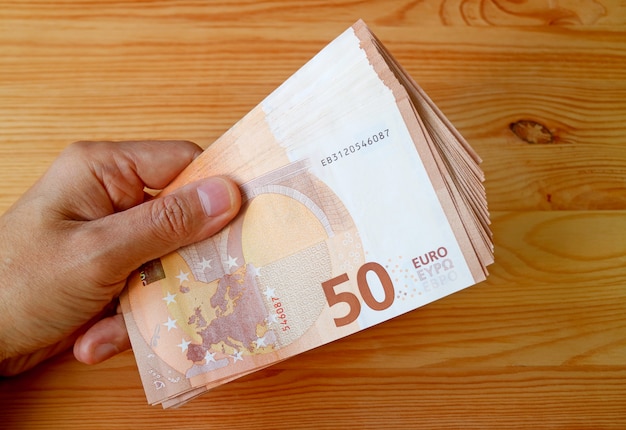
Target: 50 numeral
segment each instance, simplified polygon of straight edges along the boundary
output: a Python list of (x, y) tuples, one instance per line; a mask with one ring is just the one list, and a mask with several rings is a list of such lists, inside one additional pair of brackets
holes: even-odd
[[(388, 273), (384, 267), (377, 263), (373, 262), (369, 262), (361, 266), (357, 273), (357, 284), (359, 291), (364, 303), (373, 310), (380, 311), (387, 309), (393, 304), (395, 292), (392, 281)], [(336, 292), (335, 287), (349, 280), (348, 274), (344, 273), (336, 277), (322, 283), (322, 288), (326, 296), (327, 301), (330, 307), (340, 303), (346, 303), (349, 307), (349, 311), (344, 317), (334, 318), (336, 326), (339, 327), (347, 325), (355, 321), (359, 316), (361, 309), (361, 303), (358, 297), (354, 293), (348, 292)], [(384, 297), (381, 302), (375, 298), (368, 283), (367, 276), (370, 271), (378, 277), (383, 288)]]

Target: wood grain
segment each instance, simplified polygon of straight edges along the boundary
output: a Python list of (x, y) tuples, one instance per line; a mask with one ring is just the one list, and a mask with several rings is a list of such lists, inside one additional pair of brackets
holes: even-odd
[(190, 139), (206, 147), (344, 29), (362, 17), (482, 156), (496, 248), (496, 259), (488, 281), (336, 343), (332, 343), (215, 390), (180, 409), (166, 412), (147, 406), (131, 352), (96, 367), (82, 366), (67, 353), (19, 377), (0, 380), (2, 428), (274, 428), (489, 428), (626, 429), (626, 81), (626, 4), (619, 0), (550, 0), (330, 1), (100, 1), (84, 0), (77, 2), (0, 2), (0, 214), (32, 184), (66, 145), (77, 140), (167, 138)]
[[(325, 429), (348, 428), (370, 429), (383, 428), (600, 428), (621, 428), (623, 419), (625, 369), (585, 366), (573, 368), (513, 367), (497, 369), (481, 369), (470, 371), (455, 368), (369, 369), (344, 370), (340, 373), (323, 368), (298, 370), (268, 369), (221, 387), (179, 410), (165, 411), (144, 406), (141, 389), (128, 387), (139, 383), (135, 367), (109, 364), (97, 370), (103, 376), (96, 382), (72, 363), (59, 360), (58, 367), (65, 369), (45, 379), (50, 373), (34, 375), (43, 382), (37, 387), (22, 388), (21, 397), (10, 397), (5, 402), (6, 406), (23, 411), (20, 416), (9, 410), (3, 421), (10, 428), (46, 429), (51, 428), (131, 428), (149, 426), (156, 429), (184, 428), (193, 429), (230, 427), (234, 429), (271, 428), (278, 424), (287, 428), (306, 428)], [(28, 415), (28, 410), (32, 413), (26, 422), (17, 420)], [(93, 394), (101, 396), (95, 404)]]
[[(484, 157), (492, 210), (571, 209), (625, 209), (626, 199), (622, 178), (626, 175), (623, 123), (626, 118), (626, 54), (623, 48), (623, 34), (608, 25), (593, 25), (589, 31), (581, 31), (579, 26), (435, 26), (440, 16), (425, 7), (406, 2), (386, 3), (387, 16), (393, 9), (403, 16), (394, 26), (380, 14), (380, 3), (370, 2), (362, 11), (349, 2), (335, 6), (323, 1), (314, 8), (316, 19), (307, 21), (301, 14), (307, 9), (290, 3), (236, 2), (221, 7), (190, 3), (175, 7), (157, 2), (147, 4), (82, 2), (60, 8), (30, 3), (10, 9), (2, 18), (6, 31), (0, 41), (0, 92), (3, 123), (1, 157), (13, 161), (0, 174), (1, 183), (14, 182), (16, 174), (27, 175), (25, 185), (35, 180), (63, 146), (77, 139), (186, 138), (207, 146), (355, 19), (362, 15), (410, 72)], [(533, 120), (551, 130), (556, 144), (548, 148), (531, 147), (512, 133), (509, 125), (519, 120)], [(5, 209), (24, 189), (18, 185), (0, 194), (0, 209)], [(426, 12), (434, 20), (425, 28), (414, 19)], [(241, 25), (242, 18), (255, 17), (255, 25)], [(442, 9), (450, 10), (450, 2), (443, 2)]]

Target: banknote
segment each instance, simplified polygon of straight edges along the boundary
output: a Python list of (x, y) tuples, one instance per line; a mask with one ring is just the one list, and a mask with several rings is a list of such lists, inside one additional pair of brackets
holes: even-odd
[(361, 20), (334, 40), (215, 142), (165, 190), (165, 194), (189, 182), (213, 175), (227, 175), (240, 184), (243, 200), (242, 212), (219, 234), (145, 264), (132, 275), (120, 301), (148, 402), (166, 407), (177, 406), (207, 390), (264, 367), (377, 324), (482, 281), (493, 258), (488, 214), (478, 156), (428, 97), (392, 57)]

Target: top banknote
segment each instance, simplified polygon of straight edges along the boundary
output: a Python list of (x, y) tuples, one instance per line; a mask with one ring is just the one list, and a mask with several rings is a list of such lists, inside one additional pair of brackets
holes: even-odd
[(122, 299), (122, 307), (148, 401), (166, 407), (179, 405), (208, 389), (323, 344), (375, 325), (484, 280), (493, 257), (488, 214), (478, 157), (426, 95), (377, 40), (361, 20), (328, 45), (213, 144), (180, 175), (163, 193), (204, 177), (225, 174), (240, 184), (244, 202), (240, 215), (216, 236), (144, 264), (131, 278)]

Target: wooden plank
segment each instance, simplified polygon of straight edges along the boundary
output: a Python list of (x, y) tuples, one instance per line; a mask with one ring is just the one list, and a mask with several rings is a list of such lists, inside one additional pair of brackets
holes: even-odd
[(186, 22), (198, 20), (209, 21), (220, 27), (228, 27), (234, 23), (240, 23), (251, 15), (257, 20), (247, 25), (253, 27), (265, 22), (273, 22), (276, 27), (292, 22), (303, 23), (314, 21), (329, 23), (341, 22), (359, 15), (382, 24), (398, 26), (430, 25), (485, 26), (568, 26), (603, 27), (616, 26), (626, 22), (626, 6), (620, 0), (543, 2), (539, 1), (512, 2), (504, 0), (448, 0), (436, 2), (419, 2), (408, 0), (393, 0), (364, 2), (319, 0), (303, 3), (291, 0), (268, 2), (257, 2), (236, 0), (229, 2), (207, 1), (188, 1), (174, 6), (158, 2), (145, 2), (139, 7), (131, 1), (109, 3), (96, 0), (89, 0), (74, 4), (68, 4), (61, 8), (44, 1), (33, 1), (7, 9), (5, 15), (13, 20), (29, 20), (36, 16), (47, 20), (63, 18), (80, 19), (96, 14), (104, 21), (131, 20), (137, 18), (148, 20)]
[(339, 428), (385, 428), (404, 429), (427, 428), (451, 429), (456, 428), (574, 428), (619, 429), (626, 425), (626, 370), (610, 366), (542, 367), (512, 367), (495, 369), (433, 368), (355, 370), (318, 368), (302, 370), (284, 370), (278, 365), (214, 390), (179, 409), (166, 412), (145, 406), (142, 389), (131, 360), (118, 359), (99, 370), (100, 378), (94, 379), (91, 371), (83, 371), (73, 364), (57, 362), (48, 372), (32, 375), (39, 383), (20, 387), (20, 397), (3, 390), (0, 395), (3, 406), (3, 424), (11, 428), (45, 429), (54, 428), (104, 429), (113, 427), (129, 428), (149, 426), (157, 429), (177, 428), (196, 429), (226, 426), (235, 429), (246, 429), (253, 425), (259, 428), (272, 428), (278, 421), (286, 428), (334, 429)]
[[(319, 31), (319, 24), (275, 26), (267, 22), (246, 30), (208, 26), (201, 16), (189, 18), (188, 31), (180, 31), (180, 21), (158, 17), (160, 32), (154, 36), (150, 22), (140, 27), (132, 19), (111, 22), (124, 13), (127, 4), (119, 10), (97, 16), (94, 10), (73, 10), (85, 16), (77, 22), (69, 11), (66, 17), (46, 8), (34, 10), (24, 21), (11, 21), (11, 31), (0, 33), (0, 89), (3, 144), (0, 148), (0, 181), (8, 185), (0, 196), (0, 211), (5, 209), (32, 183), (65, 145), (80, 139), (186, 138), (207, 146), (277, 86), (341, 30), (334, 26), (332, 35)], [(623, 141), (626, 113), (626, 51), (623, 46), (623, 33), (528, 27), (429, 27), (427, 31), (408, 31), (405, 26), (380, 27), (380, 36), (483, 157), (491, 208), (495, 210), (568, 209), (623, 209), (626, 205), (626, 156)], [(545, 145), (533, 145), (533, 126), (523, 135), (513, 133), (510, 126), (527, 120), (543, 131)], [(17, 176), (24, 178), (20, 185), (13, 185)]]

